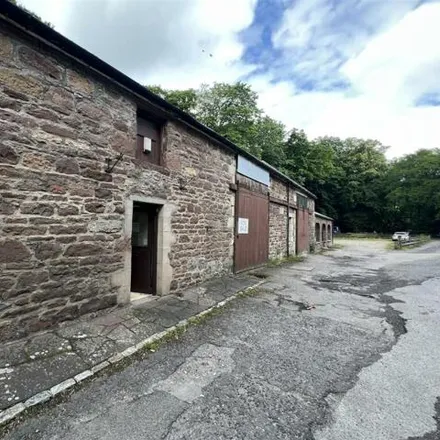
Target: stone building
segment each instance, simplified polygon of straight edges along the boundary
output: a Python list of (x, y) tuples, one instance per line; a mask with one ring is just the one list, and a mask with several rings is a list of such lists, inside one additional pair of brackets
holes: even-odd
[(255, 267), (275, 258), (309, 251), (314, 241), (314, 195), (272, 167), (249, 154), (31, 16), (8, 2), (2, 2), (0, 11), (0, 340), (14, 339), (83, 314), (129, 301), (140, 294), (164, 295), (216, 276)]
[(315, 212), (315, 235), (314, 242), (315, 240), (316, 249), (327, 248), (332, 246), (333, 242), (333, 219), (325, 215)]

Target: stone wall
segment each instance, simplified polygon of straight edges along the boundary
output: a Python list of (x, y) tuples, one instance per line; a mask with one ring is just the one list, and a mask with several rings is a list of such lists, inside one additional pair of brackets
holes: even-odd
[[(286, 257), (288, 249), (288, 207), (272, 201), (269, 204), (269, 259), (277, 259)], [(287, 204), (287, 195), (288, 188), (287, 184), (271, 176), (270, 183), (270, 196)]]
[(280, 200), (287, 201), (287, 184), (271, 176), (270, 183), (270, 194), (271, 196)]
[(296, 255), (296, 215), (297, 211), (293, 208), (289, 208), (289, 231), (288, 235), (289, 243), (288, 254), (289, 256), (294, 255)]
[(287, 207), (271, 202), (269, 205), (269, 259), (277, 259), (287, 257), (287, 233), (288, 211)]
[[(270, 196), (280, 201), (280, 203), (276, 203), (272, 198), (270, 205), (269, 252), (269, 258), (283, 258), (287, 256), (296, 254), (296, 216), (297, 212), (295, 208), (284, 206), (281, 202), (288, 202), (290, 206), (296, 206), (297, 202), (297, 191), (292, 187), (290, 187), (285, 183), (271, 176), (270, 191)], [(314, 219), (314, 200), (307, 196), (307, 205), (309, 213), (309, 238), (311, 245), (315, 242), (313, 225)]]
[(316, 249), (318, 250), (323, 248), (327, 248), (332, 246), (333, 242), (333, 221), (329, 219), (318, 214), (315, 214), (315, 224), (314, 231), (315, 229)]
[(297, 195), (295, 190), (291, 187), (289, 189), (289, 203), (293, 204), (291, 205), (296, 205), (297, 201)]
[(236, 183), (241, 187), (253, 192), (262, 194), (263, 195), (268, 196), (269, 194), (269, 190), (267, 186), (239, 173), (237, 173), (236, 176)]
[(175, 184), (171, 185), (170, 200), (178, 204), (178, 209), (172, 219), (172, 229), (175, 236), (175, 241), (170, 258), (173, 271), (173, 279), (171, 290), (176, 290), (232, 270), (233, 262), (234, 222), (235, 195), (228, 186), (235, 181), (235, 159), (233, 155), (207, 141), (195, 133), (175, 124), (168, 124), (168, 141), (165, 154), (165, 162), (169, 168), (174, 182), (183, 180), (184, 184), (182, 188)]
[[(124, 233), (125, 200), (132, 195), (150, 196), (170, 201), (174, 208), (171, 221), (169, 262), (172, 268), (170, 290), (174, 291), (212, 276), (230, 271), (232, 266), (233, 220), (234, 198), (228, 184), (234, 181), (235, 163), (233, 155), (213, 145), (204, 137), (177, 123), (169, 122), (164, 127), (164, 167), (137, 163), (134, 158), (136, 133), (136, 114), (138, 102), (132, 97), (67, 60), (43, 50), (21, 36), (13, 36), (5, 28), (0, 35), (0, 288), (0, 340), (15, 338), (77, 316), (116, 304), (118, 298), (127, 298), (126, 286), (121, 280), (127, 269), (125, 256), (131, 240)], [(119, 151), (125, 156), (110, 174), (105, 172), (106, 158), (114, 158)]]

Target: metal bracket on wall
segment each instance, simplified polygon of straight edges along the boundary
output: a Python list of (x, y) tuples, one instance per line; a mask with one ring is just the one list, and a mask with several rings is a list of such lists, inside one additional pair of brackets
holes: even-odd
[(120, 153), (115, 157), (114, 162), (112, 166), (112, 159), (110, 158), (106, 158), (106, 162), (107, 166), (106, 167), (105, 172), (110, 173), (112, 172), (114, 168), (123, 157), (123, 155), (124, 154)]

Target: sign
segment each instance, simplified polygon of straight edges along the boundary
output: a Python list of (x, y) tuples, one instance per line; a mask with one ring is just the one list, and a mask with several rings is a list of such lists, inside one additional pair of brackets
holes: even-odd
[(238, 156), (237, 161), (237, 172), (256, 181), (268, 186), (270, 185), (270, 175), (268, 171), (260, 167), (254, 163), (247, 159), (242, 156)]
[(248, 234), (249, 232), (249, 219), (247, 218), (238, 218), (238, 234)]

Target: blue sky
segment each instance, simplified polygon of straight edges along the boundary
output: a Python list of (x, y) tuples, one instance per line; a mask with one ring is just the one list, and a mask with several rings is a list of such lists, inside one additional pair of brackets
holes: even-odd
[[(251, 78), (256, 74), (273, 72), (273, 83), (284, 80), (291, 81), (301, 91), (320, 91), (343, 90), (350, 91), (350, 83), (340, 69), (350, 58), (361, 50), (368, 41), (402, 19), (407, 14), (417, 9), (429, 1), (423, 0), (384, 1), (382, 5), (375, 1), (346, 0), (342, 2), (333, 0), (313, 1), (258, 0), (255, 6), (253, 21), (239, 36), (245, 47), (241, 59), (245, 63), (258, 65), (256, 69), (245, 78)], [(288, 12), (301, 10), (291, 24), (282, 22)], [(287, 51), (283, 39), (292, 39), (292, 33), (294, 39), (299, 39), (298, 43), (293, 43), (293, 50)], [(295, 30), (294, 24), (300, 24), (301, 28)]]
[(244, 45), (245, 49), (242, 58), (243, 62), (251, 64), (257, 64), (261, 67), (257, 72), (268, 70), (273, 62), (283, 55), (272, 43), (272, 36), (277, 30), (282, 20), (286, 5), (282, 0), (259, 0), (255, 7), (253, 20), (251, 25), (241, 32), (240, 38)]
[(440, 84), (437, 73), (440, 69), (440, 0), (129, 0), (22, 0), (23, 4), (54, 24), (56, 29), (143, 84), (158, 84), (170, 88), (198, 87), (201, 83), (247, 81), (260, 94), (259, 104), (267, 114), (283, 122), (287, 128), (303, 128), (311, 138), (325, 135), (375, 138), (390, 147), (388, 155), (394, 157), (422, 148), (440, 147)]

